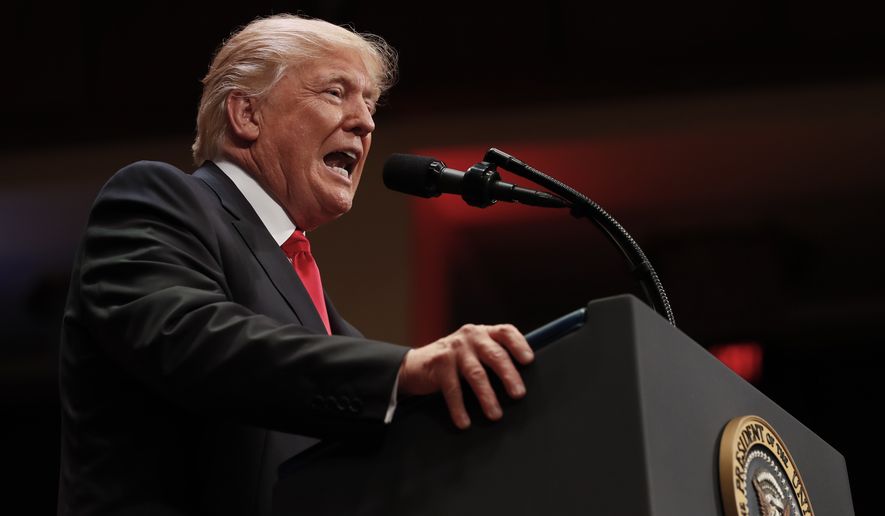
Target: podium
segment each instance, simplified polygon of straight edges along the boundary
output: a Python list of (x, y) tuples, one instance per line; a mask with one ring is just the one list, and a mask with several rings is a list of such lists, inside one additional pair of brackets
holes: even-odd
[(274, 515), (561, 515), (584, 514), (615, 515), (723, 515), (719, 481), (719, 442), (724, 427), (733, 417), (754, 414), (768, 421), (785, 441), (800, 472), (816, 515), (854, 515), (845, 461), (841, 454), (632, 295), (591, 301), (584, 326), (537, 351), (535, 361), (521, 370), (528, 392), (524, 400), (512, 401), (495, 385), (505, 414), (501, 422), (487, 422), (476, 403), (468, 403), (473, 426), (464, 432), (453, 427), (441, 397), (432, 397), (399, 407), (395, 421), (380, 435), (357, 442), (324, 442), (282, 464), (273, 499)]

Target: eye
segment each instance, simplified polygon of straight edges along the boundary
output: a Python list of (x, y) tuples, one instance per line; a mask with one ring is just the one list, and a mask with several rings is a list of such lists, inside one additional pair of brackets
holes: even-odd
[(339, 87), (334, 87), (326, 90), (326, 93), (337, 98), (342, 98), (344, 95), (343, 89)]

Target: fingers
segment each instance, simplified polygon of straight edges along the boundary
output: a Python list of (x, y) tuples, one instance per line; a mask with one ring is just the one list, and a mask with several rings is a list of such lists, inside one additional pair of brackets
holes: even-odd
[(507, 352), (495, 341), (489, 338), (484, 341), (477, 344), (476, 348), (477, 354), (482, 362), (490, 367), (501, 380), (509, 396), (517, 399), (524, 396), (526, 392), (525, 386), (520, 375)]
[(526, 392), (525, 386), (520, 375), (510, 357), (510, 353), (522, 364), (530, 363), (534, 357), (533, 352), (522, 334), (512, 325), (507, 324), (492, 326), (480, 327), (485, 333), (485, 337), (477, 340), (475, 348), (480, 360), (492, 369), (502, 381), (508, 394), (513, 398), (522, 398)]
[(399, 372), (399, 392), (406, 395), (420, 395), (441, 392), (447, 405), (452, 420), (456, 427), (463, 429), (469, 428), (471, 422), (465, 406), (460, 378), (457, 349), (461, 343), (452, 343), (449, 337), (423, 347), (411, 350), (406, 353)]
[(524, 337), (511, 325), (485, 326), (466, 325), (453, 335), (453, 347), (458, 353), (458, 368), (476, 396), (485, 415), (491, 420), (499, 420), (503, 414), (500, 404), (490, 382), (483, 364), (489, 367), (501, 380), (508, 394), (513, 398), (522, 398), (526, 393), (525, 384), (506, 350), (511, 350), (523, 364), (533, 360), (533, 354)]
[(475, 355), (469, 354), (464, 354), (460, 356), (461, 364), (458, 365), (462, 375), (471, 387), (475, 394), (486, 417), (492, 420), (499, 420), (503, 414), (502, 410), (495, 393), (491, 386), (486, 372), (482, 365)]
[(471, 422), (464, 403), (460, 380), (457, 369), (454, 365), (439, 371), (441, 387), (441, 390), (445, 400), (451, 417), (454, 424), (460, 429), (465, 429), (469, 427)]
[(491, 420), (502, 418), (503, 412), (484, 365), (489, 367), (501, 380), (508, 394), (513, 398), (522, 398), (526, 392), (524, 383), (511, 358), (511, 353), (519, 363), (526, 364), (533, 360), (533, 352), (521, 333), (511, 325), (482, 326), (476, 325), (465, 325), (456, 332), (429, 345), (408, 351), (402, 364), (399, 379), (400, 391), (407, 394), (426, 394), (440, 390), (444, 397), (453, 422), (460, 429), (468, 428), (471, 423), (465, 406), (460, 378), (464, 378), (477, 398), (485, 416)]
[(489, 335), (497, 342), (502, 345), (523, 365), (530, 363), (534, 357), (533, 351), (523, 335), (512, 325), (508, 324), (503, 324), (489, 327)]

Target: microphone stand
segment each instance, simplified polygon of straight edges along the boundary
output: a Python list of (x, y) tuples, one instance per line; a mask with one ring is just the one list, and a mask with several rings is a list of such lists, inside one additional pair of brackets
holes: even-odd
[[(565, 184), (535, 169), (518, 159), (495, 148), (491, 148), (485, 153), (484, 160), (470, 169), (478, 174), (498, 176), (493, 167), (498, 166), (545, 188), (562, 198), (570, 208), (571, 215), (577, 218), (586, 218), (593, 222), (619, 250), (629, 263), (631, 272), (641, 286), (643, 292), (651, 307), (675, 326), (675, 319), (669, 301), (659, 278), (647, 257), (633, 238), (610, 214), (589, 198)], [(482, 207), (489, 206), (471, 198), (471, 205)]]

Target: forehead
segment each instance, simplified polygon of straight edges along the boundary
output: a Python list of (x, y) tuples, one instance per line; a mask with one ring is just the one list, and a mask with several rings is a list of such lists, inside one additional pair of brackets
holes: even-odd
[(334, 83), (342, 83), (354, 89), (362, 91), (366, 97), (377, 98), (380, 92), (371, 66), (373, 63), (367, 61), (363, 54), (355, 50), (347, 49), (340, 49), (326, 52), (317, 57), (308, 59), (299, 65), (295, 67), (297, 75), (301, 77), (302, 81), (309, 86), (321, 87)]

